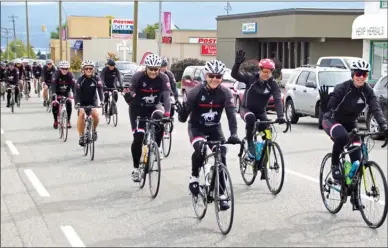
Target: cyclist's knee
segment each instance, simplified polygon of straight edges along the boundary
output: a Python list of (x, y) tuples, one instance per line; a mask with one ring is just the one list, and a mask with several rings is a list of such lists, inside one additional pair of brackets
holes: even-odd
[(255, 123), (256, 119), (256, 115), (255, 117), (254, 113), (250, 112), (246, 112), (246, 113), (242, 115), (243, 120), (245, 121), (247, 125), (253, 125), (251, 124)]
[(104, 98), (105, 102), (107, 102), (109, 98), (109, 92), (104, 92)]
[(91, 114), (94, 118), (98, 118), (99, 117), (97, 109), (93, 109), (91, 112)]
[(72, 103), (70, 99), (67, 99), (66, 102), (66, 107), (68, 111), (71, 110), (72, 106)]
[(80, 118), (84, 118), (85, 114), (85, 110), (83, 109), (79, 109), (78, 116)]
[(133, 144), (135, 145), (139, 144), (140, 145), (143, 141), (144, 136), (144, 132), (141, 130), (135, 130), (134, 134), (132, 135), (134, 135)]
[(163, 116), (163, 111), (158, 109), (157, 109), (153, 111), (151, 115), (151, 119), (161, 119)]

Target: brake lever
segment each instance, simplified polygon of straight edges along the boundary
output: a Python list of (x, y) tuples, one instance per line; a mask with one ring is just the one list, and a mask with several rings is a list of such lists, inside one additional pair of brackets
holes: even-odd
[(385, 148), (386, 147), (388, 143), (388, 139), (386, 138), (384, 143), (381, 147), (381, 148)]
[(287, 122), (286, 126), (287, 124), (287, 126), (285, 130), (284, 129), (283, 133), (287, 133), (289, 130), (291, 133), (291, 123), (289, 122)]

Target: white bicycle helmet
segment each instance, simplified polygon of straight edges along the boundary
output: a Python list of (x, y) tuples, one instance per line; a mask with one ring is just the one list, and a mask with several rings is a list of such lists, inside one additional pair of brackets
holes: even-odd
[(224, 74), (226, 70), (225, 69), (226, 66), (225, 65), (223, 62), (216, 60), (210, 60), (212, 61), (208, 61), (205, 66), (205, 70), (207, 73), (220, 74)]
[(144, 65), (145, 64), (146, 66), (153, 67), (160, 67), (162, 63), (162, 60), (158, 55), (154, 54), (149, 54), (145, 59)]
[(70, 68), (70, 63), (67, 61), (60, 61), (59, 64), (59, 66), (57, 67), (66, 69)]
[(22, 60), (20, 59), (15, 59), (14, 63), (17, 64), (21, 64), (22, 62)]
[(95, 65), (93, 61), (89, 60), (86, 60), (82, 62), (81, 67), (82, 68), (86, 67), (87, 66), (95, 67)]
[(23, 59), (22, 62), (25, 63), (29, 63), (29, 59)]
[(353, 61), (350, 68), (351, 68), (352, 72), (354, 70), (369, 71), (368, 72), (371, 70), (370, 65), (368, 62), (362, 59), (358, 59), (358, 60)]

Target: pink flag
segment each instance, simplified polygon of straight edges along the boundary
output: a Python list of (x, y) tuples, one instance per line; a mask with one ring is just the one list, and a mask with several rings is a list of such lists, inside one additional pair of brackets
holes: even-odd
[(62, 40), (66, 40), (66, 28), (63, 28), (62, 31)]
[(171, 36), (172, 31), (171, 28), (171, 12), (163, 12), (163, 20), (162, 24), (163, 36)]

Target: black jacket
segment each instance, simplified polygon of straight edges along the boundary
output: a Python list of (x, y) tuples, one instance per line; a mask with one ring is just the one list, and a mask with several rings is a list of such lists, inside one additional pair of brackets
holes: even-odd
[(329, 101), (327, 105), (328, 111), (325, 115), (325, 117), (334, 119), (339, 122), (355, 122), (361, 113), (368, 104), (369, 108), (379, 124), (381, 126), (387, 125), (387, 122), (383, 114), (378, 101), (371, 86), (365, 83), (363, 87), (359, 88), (355, 87), (352, 80), (349, 80), (335, 86), (334, 91), (330, 95)]

